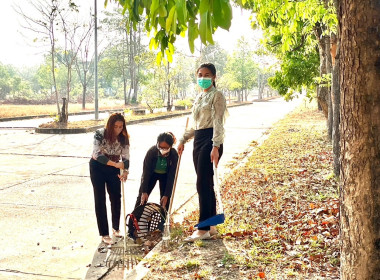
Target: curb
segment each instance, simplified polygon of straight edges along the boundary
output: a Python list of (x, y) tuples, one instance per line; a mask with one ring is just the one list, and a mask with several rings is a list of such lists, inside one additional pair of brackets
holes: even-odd
[[(99, 125), (90, 127), (82, 128), (75, 128), (71, 129), (67, 128), (38, 128), (40, 127), (35, 128), (35, 132), (37, 133), (48, 134), (73, 134), (86, 133), (94, 131), (100, 128), (104, 127), (104, 125)], [(164, 119), (182, 116), (191, 114), (191, 111), (187, 111), (185, 112), (175, 113), (153, 117), (149, 117), (135, 120), (127, 121), (127, 125), (136, 124), (151, 121)], [(233, 104), (229, 106), (227, 106), (227, 108), (248, 105), (252, 104), (251, 102), (247, 102), (245, 103)], [(120, 110), (116, 110), (114, 111), (118, 111)]]
[[(53, 113), (55, 114), (44, 114), (40, 115), (24, 116), (15, 117), (5, 118), (0, 118), (0, 122), (12, 121), (19, 120), (32, 119), (39, 118), (52, 117), (57, 114)], [(96, 112), (94, 111), (84, 111), (82, 112), (70, 113), (68, 114), (69, 116), (80, 115), (93, 114)], [(104, 112), (116, 112), (121, 110), (125, 110), (122, 108), (118, 109), (110, 109), (100, 110), (99, 113)]]

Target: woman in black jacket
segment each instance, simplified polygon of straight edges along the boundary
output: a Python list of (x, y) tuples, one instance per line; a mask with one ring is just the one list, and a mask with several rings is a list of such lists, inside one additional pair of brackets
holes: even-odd
[(157, 144), (151, 147), (146, 154), (143, 165), (143, 173), (141, 179), (141, 183), (138, 196), (136, 201), (135, 208), (146, 203), (158, 180), (159, 181), (160, 195), (160, 205), (167, 210), (168, 208), (172, 191), (178, 159), (178, 152), (172, 147), (175, 142), (175, 136), (170, 132), (164, 132), (159, 135), (157, 139)]

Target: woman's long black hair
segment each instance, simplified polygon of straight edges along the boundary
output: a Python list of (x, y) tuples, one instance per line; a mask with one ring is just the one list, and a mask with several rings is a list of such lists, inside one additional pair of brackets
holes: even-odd
[(126, 122), (124, 116), (120, 113), (114, 113), (112, 114), (111, 114), (107, 122), (107, 123), (104, 136), (106, 140), (112, 143), (116, 140), (114, 136), (113, 131), (114, 125), (116, 121), (122, 121), (123, 123), (123, 129), (121, 133), (117, 136), (118, 140), (122, 146), (129, 145), (129, 136), (126, 127)]

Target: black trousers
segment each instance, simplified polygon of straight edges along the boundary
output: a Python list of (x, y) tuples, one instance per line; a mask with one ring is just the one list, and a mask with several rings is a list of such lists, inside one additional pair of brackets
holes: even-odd
[[(211, 157), (210, 155), (213, 147), (212, 146), (213, 128), (206, 128), (208, 129), (197, 130), (195, 131), (194, 140), (193, 158), (195, 169), (197, 176), (196, 186), (199, 198), (199, 210), (200, 214), (199, 219), (199, 223), (211, 217), (216, 215), (216, 199), (214, 189), (213, 174), (214, 176), (213, 167), (213, 163), (211, 163)], [(223, 145), (221, 145), (219, 149), (219, 160), (223, 153)], [(203, 228), (197, 228), (200, 230), (209, 230), (211, 227), (205, 227)]]
[(100, 163), (93, 159), (91, 159), (89, 164), (90, 170), (90, 176), (94, 191), (95, 209), (99, 233), (101, 237), (102, 236), (109, 235), (109, 231), (107, 215), (106, 202), (106, 193), (106, 188), (110, 199), (112, 219), (112, 228), (119, 231), (119, 226), (121, 211), (121, 183), (118, 174), (120, 174), (120, 170), (114, 167), (105, 165)]
[[(160, 197), (161, 199), (164, 195), (167, 182), (167, 173), (163, 174), (160, 174), (153, 172), (152, 176), (150, 178), (148, 185), (148, 189), (146, 190), (148, 194), (149, 195), (150, 195), (154, 188), (158, 180), (159, 184), (160, 192)], [(135, 208), (137, 208), (141, 203), (142, 189), (140, 188), (138, 197), (137, 197), (135, 205)], [(168, 210), (168, 208), (170, 201), (170, 195), (165, 206), (165, 209)]]

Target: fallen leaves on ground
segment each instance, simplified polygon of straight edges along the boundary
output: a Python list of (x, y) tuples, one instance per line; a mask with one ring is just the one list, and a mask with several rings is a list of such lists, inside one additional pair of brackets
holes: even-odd
[(332, 172), (332, 149), (327, 137), (324, 116), (316, 110), (303, 108), (295, 111), (277, 124), (266, 141), (249, 155), (249, 160), (236, 168), (224, 181), (221, 187), (226, 219), (224, 224), (218, 226), (220, 237), (210, 241), (199, 241), (192, 244), (182, 243), (183, 238), (194, 230), (198, 215), (197, 211), (191, 212), (181, 225), (176, 225), (177, 231), (182, 231), (174, 239), (169, 249), (149, 260), (150, 272), (145, 279), (339, 279), (339, 249), (338, 245), (339, 223), (339, 206), (337, 181)]

